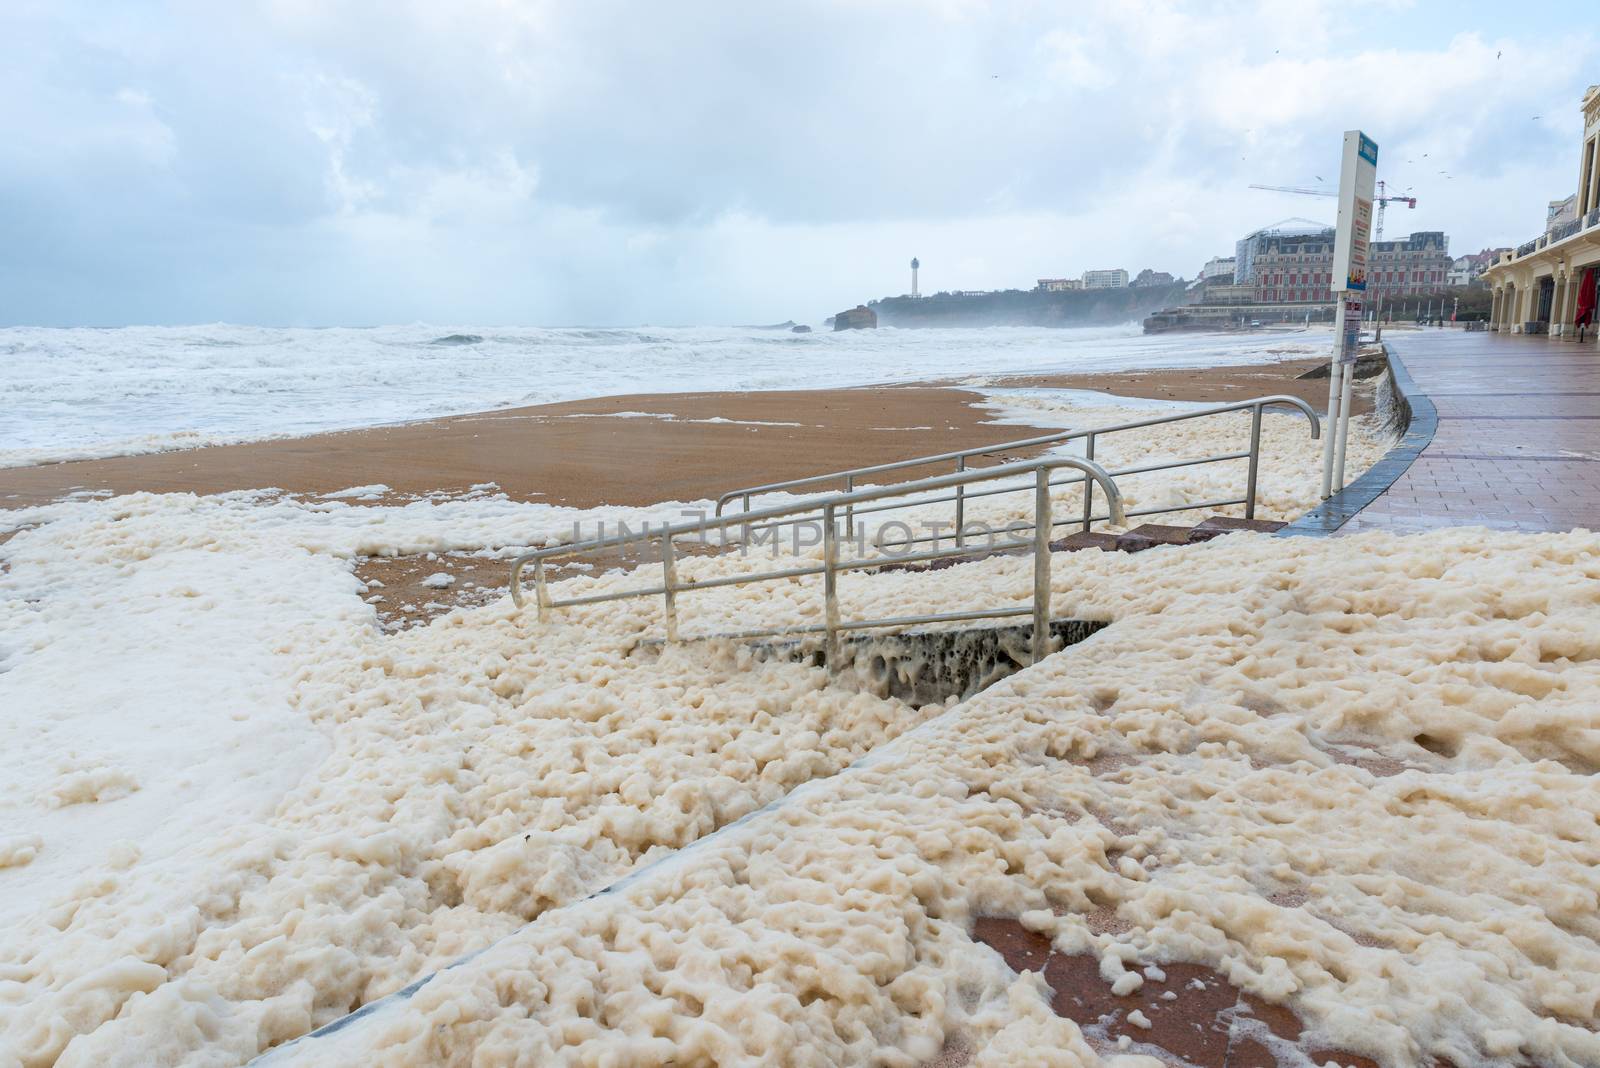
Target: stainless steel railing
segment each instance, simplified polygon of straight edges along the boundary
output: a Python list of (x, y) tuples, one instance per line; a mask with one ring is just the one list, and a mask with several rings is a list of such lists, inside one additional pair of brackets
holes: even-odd
[[(1055, 526), (1078, 520), (1054, 521), (1051, 503), (1052, 473), (1066, 467), (1082, 472), (1079, 479), (1100, 486), (1107, 500), (1108, 519), (1119, 525), (1126, 521), (1120, 492), (1111, 476), (1090, 458), (1055, 457), (956, 472), (952, 474), (805, 499), (778, 506), (635, 533), (551, 547), (522, 555), (513, 562), (509, 587), (517, 607), (526, 605), (521, 573), (532, 563), (538, 618), (543, 621), (558, 608), (635, 598), (662, 596), (667, 642), (679, 641), (677, 595), (685, 592), (822, 574), (824, 616), (821, 623), (752, 630), (715, 636), (740, 639), (785, 634), (825, 634), (827, 662), (832, 670), (839, 664), (840, 638), (845, 631), (1032, 615), (1032, 657), (1035, 662), (1050, 652), (1051, 536)], [(885, 618), (843, 619), (839, 609), (838, 576), (845, 571), (971, 555), (964, 541), (953, 547), (900, 555), (840, 560), (839, 521), (859, 504), (980, 483), (1028, 476), (1032, 479), (991, 492), (1033, 492), (1033, 592), (1030, 606)], [(674, 539), (737, 527), (746, 530), (755, 524), (799, 515), (821, 516), (823, 563), (758, 573), (729, 575), (700, 581), (679, 582)], [(547, 560), (654, 541), (661, 545), (661, 584), (635, 589), (563, 599), (552, 598), (546, 574)], [(889, 507), (913, 507), (924, 503), (918, 499)], [(1008, 528), (1014, 534), (1030, 528), (1025, 524)], [(1007, 547), (1021, 547), (1028, 542), (1007, 542)]]
[[(1062, 432), (831, 473), (737, 489), (718, 497), (716, 515), (723, 516), (728, 503), (741, 501), (748, 522), (758, 519), (750, 510), (754, 494), (780, 492), (843, 481), (845, 493), (854, 490), (858, 480), (912, 468), (954, 462), (956, 472), (964, 471), (971, 459), (1022, 449), (1085, 439), (1085, 458), (1094, 461), (1097, 441), (1106, 435), (1239, 411), (1252, 411), (1249, 449), (1244, 451), (1126, 467), (1106, 472), (1115, 477), (1242, 459), (1249, 460), (1244, 497), (1143, 509), (1128, 513), (1131, 517), (1244, 504), (1246, 519), (1255, 519), (1262, 413), (1267, 407), (1290, 407), (1303, 413), (1309, 421), (1312, 440), (1320, 439), (1320, 422), (1311, 404), (1290, 395), (1271, 395), (1218, 406), (1104, 426)], [(954, 525), (958, 546), (964, 542), (966, 500), (986, 496), (1003, 490), (969, 493), (960, 485), (950, 496), (923, 499), (919, 505), (954, 501)], [(1084, 532), (1103, 517), (1094, 515), (1093, 483), (1085, 485), (1081, 522)], [(1081, 474), (1052, 484), (1060, 486), (1089, 481)], [(857, 510), (851, 507), (846, 520), (853, 520)], [(805, 522), (805, 517), (785, 522)], [(861, 509), (862, 514), (878, 509)]]

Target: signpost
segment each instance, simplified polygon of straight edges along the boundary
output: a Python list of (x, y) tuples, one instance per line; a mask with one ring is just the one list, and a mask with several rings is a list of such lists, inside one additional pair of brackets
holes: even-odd
[(1334, 350), (1330, 365), (1330, 383), (1327, 421), (1331, 431), (1324, 444), (1322, 496), (1325, 500), (1344, 486), (1344, 468), (1353, 380), (1353, 366), (1357, 358), (1362, 307), (1367, 282), (1378, 145), (1359, 130), (1344, 133), (1338, 205), (1337, 227), (1330, 286), (1339, 302), (1335, 326)]

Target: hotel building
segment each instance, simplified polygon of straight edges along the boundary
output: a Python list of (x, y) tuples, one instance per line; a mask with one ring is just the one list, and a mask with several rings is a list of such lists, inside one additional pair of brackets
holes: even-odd
[[(1335, 231), (1332, 227), (1290, 220), (1276, 226), (1253, 232), (1237, 243), (1235, 260), (1240, 266), (1234, 282), (1251, 285), (1253, 301), (1260, 304), (1289, 303), (1330, 304), (1334, 299), (1330, 288)], [(1384, 300), (1437, 292), (1445, 287), (1452, 264), (1445, 233), (1437, 231), (1415, 232), (1403, 240), (1372, 241), (1368, 278), (1367, 300)]]
[(1082, 273), (1082, 289), (1099, 289), (1126, 288), (1129, 284), (1129, 273), (1124, 269), (1107, 269), (1103, 270), (1089, 270)]

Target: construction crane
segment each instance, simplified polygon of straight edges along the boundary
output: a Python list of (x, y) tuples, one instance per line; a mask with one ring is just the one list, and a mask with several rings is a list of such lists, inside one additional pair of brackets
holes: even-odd
[[(1406, 195), (1389, 195), (1386, 191), (1386, 182), (1378, 181), (1375, 200), (1378, 205), (1374, 231), (1374, 240), (1382, 241), (1383, 237), (1385, 207), (1390, 202), (1404, 203), (1409, 209), (1416, 209), (1417, 198)], [(1337, 197), (1338, 193), (1334, 191), (1256, 184), (1252, 184), (1248, 188), (1297, 194), (1330, 197)]]

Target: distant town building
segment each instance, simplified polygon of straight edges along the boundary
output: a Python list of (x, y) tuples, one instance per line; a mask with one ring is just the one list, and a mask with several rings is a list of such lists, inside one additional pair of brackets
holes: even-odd
[(1169, 285), (1175, 281), (1174, 277), (1168, 272), (1160, 272), (1147, 268), (1140, 271), (1131, 283), (1132, 286), (1139, 287)]
[(1498, 261), (1501, 255), (1511, 251), (1509, 248), (1484, 249), (1477, 253), (1460, 256), (1453, 260), (1446, 282), (1451, 285), (1469, 285), (1479, 281), (1482, 274), (1489, 266)]
[(1577, 194), (1575, 193), (1562, 199), (1549, 201), (1547, 208), (1547, 216), (1545, 226), (1547, 231), (1574, 220), (1578, 217), (1577, 206)]
[(1079, 290), (1083, 288), (1083, 283), (1081, 279), (1061, 278), (1050, 278), (1048, 279), (1038, 279), (1036, 288), (1042, 291), (1054, 292), (1058, 291)]
[(1577, 188), (1568, 211), (1566, 199), (1548, 203), (1545, 231), (1500, 257), (1483, 271), (1483, 280), (1492, 290), (1490, 321), (1493, 329), (1512, 332), (1546, 332), (1575, 340), (1580, 320), (1588, 325), (1585, 337), (1592, 340), (1600, 331), (1593, 330), (1600, 269), (1600, 85), (1589, 86), (1580, 105), (1583, 121)]
[(1209, 282), (1220, 279), (1225, 276), (1231, 278), (1235, 275), (1236, 258), (1232, 256), (1228, 257), (1213, 257), (1206, 262), (1200, 272), (1201, 281)]
[(1084, 272), (1082, 276), (1082, 289), (1099, 289), (1126, 288), (1129, 284), (1129, 275), (1127, 270), (1120, 269), (1090, 270)]
[(1372, 242), (1368, 268), (1368, 300), (1376, 296), (1386, 298), (1436, 292), (1448, 284), (1447, 277), (1453, 265), (1448, 252), (1448, 238), (1442, 231), (1413, 232), (1406, 240)]

